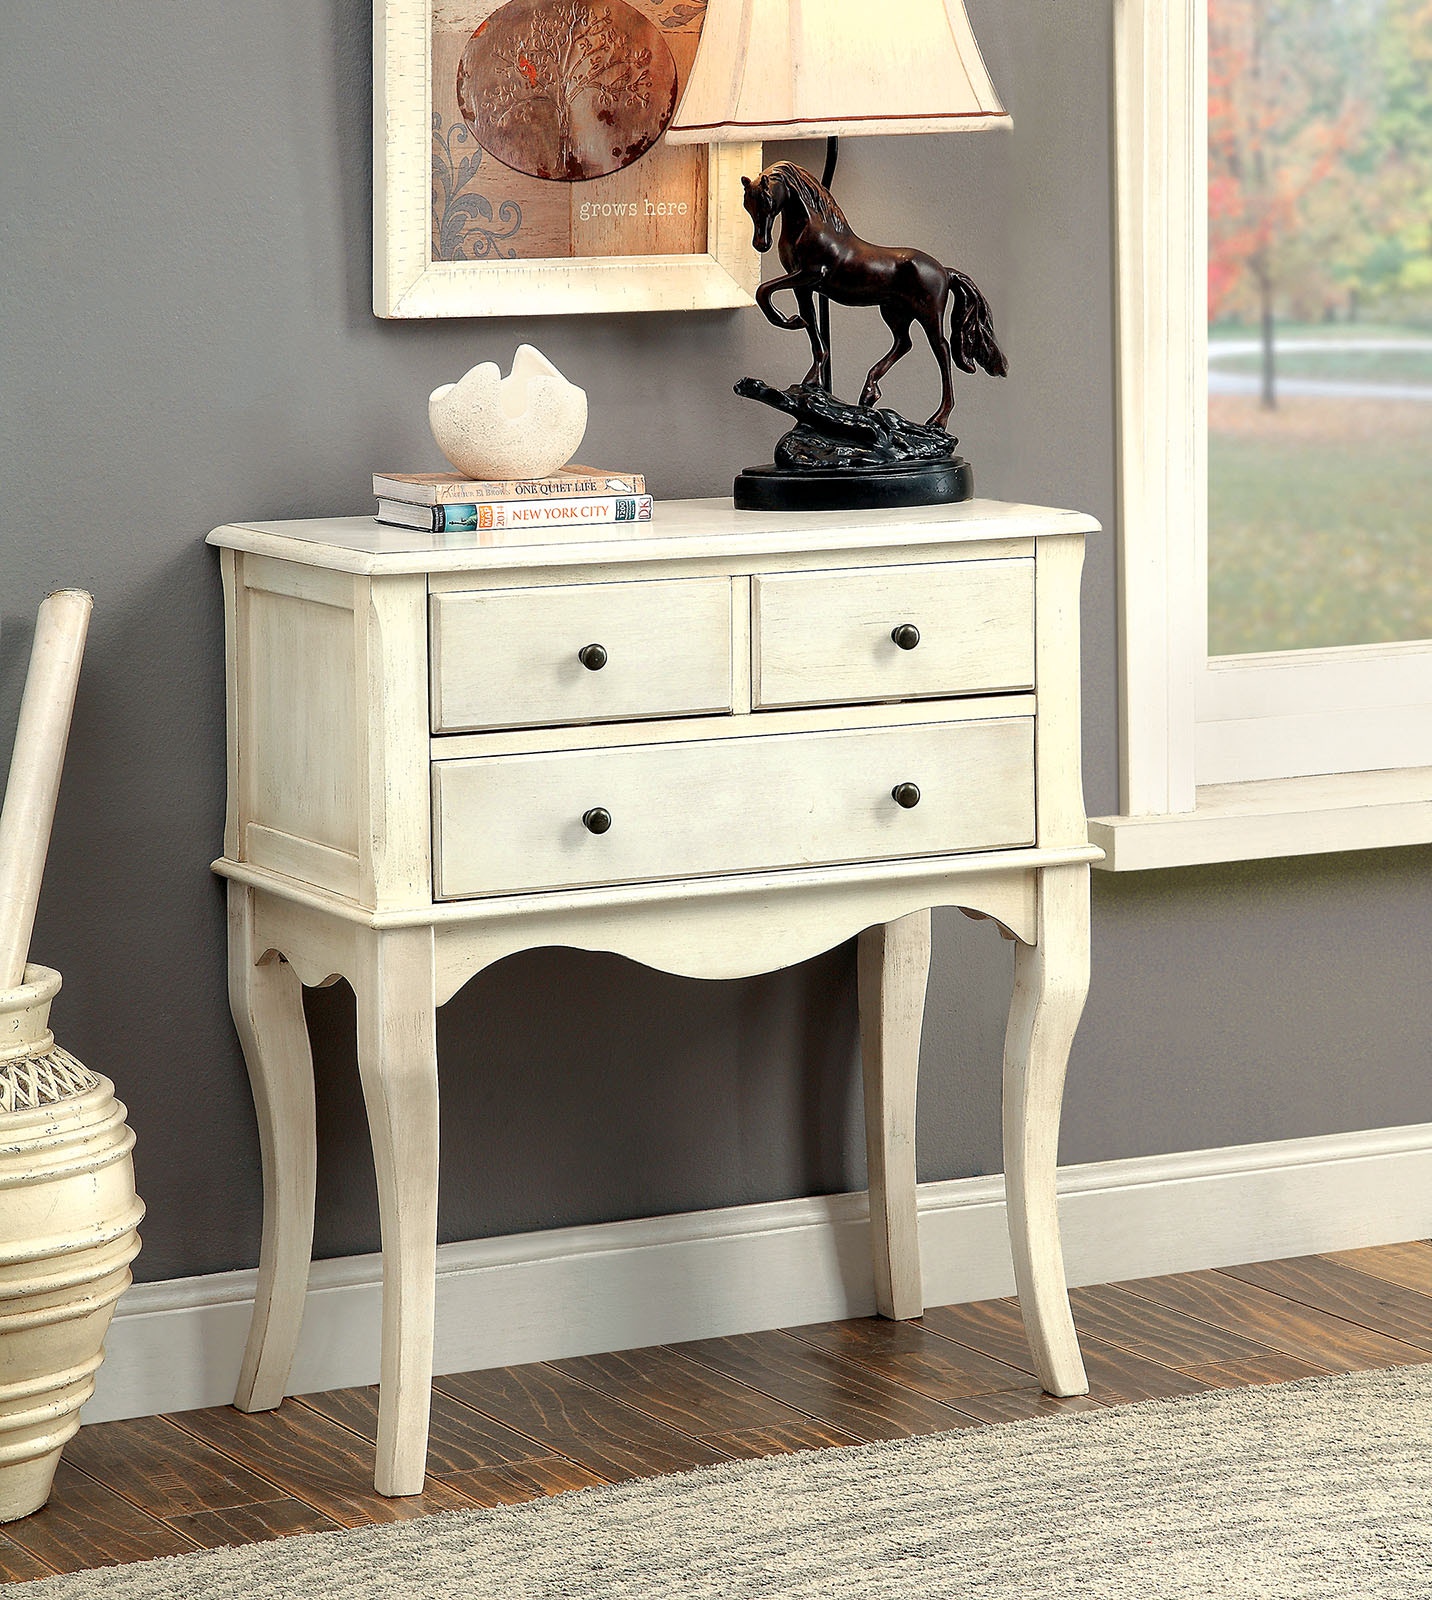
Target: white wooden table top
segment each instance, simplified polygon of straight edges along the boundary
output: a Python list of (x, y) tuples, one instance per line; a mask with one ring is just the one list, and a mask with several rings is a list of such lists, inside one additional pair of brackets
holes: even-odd
[(1101, 525), (1091, 516), (1066, 510), (977, 499), (958, 504), (884, 510), (777, 513), (736, 511), (729, 498), (658, 501), (651, 523), (613, 525), (610, 538), (542, 542), (540, 529), (532, 529), (532, 544), (485, 544), (483, 532), (431, 533), (384, 525), (367, 516), (234, 524), (214, 529), (208, 543), (332, 570), (367, 575), (471, 570), (476, 564), (496, 570), (529, 567), (585, 566), (713, 556), (951, 544), (1002, 538), (1024, 538), (1099, 531)]

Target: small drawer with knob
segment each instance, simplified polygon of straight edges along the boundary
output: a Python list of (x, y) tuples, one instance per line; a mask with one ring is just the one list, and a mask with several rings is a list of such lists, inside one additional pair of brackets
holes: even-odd
[(439, 592), (432, 596), (430, 623), (432, 732), (450, 733), (727, 712), (732, 709), (731, 584), (725, 577), (564, 585), (538, 588)]
[(1035, 832), (1033, 717), (987, 717), (824, 732), (743, 736), (529, 754), (445, 759), (433, 763), (435, 896), (447, 899), (1012, 847), (1032, 844)]
[(1031, 558), (1017, 557), (852, 570), (762, 575), (753, 579), (753, 704), (760, 709), (968, 695), (1030, 689), (1034, 682), (1034, 564)]

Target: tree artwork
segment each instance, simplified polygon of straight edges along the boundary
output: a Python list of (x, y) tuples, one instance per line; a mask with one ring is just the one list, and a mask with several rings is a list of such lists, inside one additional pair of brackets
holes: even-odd
[(660, 136), (676, 107), (677, 74), (673, 57), (657, 26), (621, 0), (510, 0), (475, 31), (459, 63), (457, 92), (460, 109), (486, 149), (505, 165), (540, 178), (576, 183), (619, 170), (640, 158)]
[(614, 127), (622, 105), (644, 108), (649, 102), (652, 87), (651, 50), (629, 46), (613, 24), (610, 7), (594, 8), (578, 0), (570, 0), (535, 17), (526, 38), (496, 49), (495, 60), (507, 72), (487, 113), (496, 124), (526, 124), (536, 120), (537, 108), (550, 106), (556, 114), (561, 162), (565, 168), (576, 160), (572, 137), (574, 109), (584, 96), (590, 96), (599, 122)]

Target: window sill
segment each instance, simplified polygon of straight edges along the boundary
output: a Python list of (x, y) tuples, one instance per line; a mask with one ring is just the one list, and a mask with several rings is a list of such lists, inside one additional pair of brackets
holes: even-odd
[(1095, 866), (1105, 871), (1126, 871), (1417, 844), (1432, 842), (1432, 768), (1424, 767), (1214, 785), (1197, 789), (1195, 811), (1183, 814), (1090, 818), (1090, 841), (1104, 849), (1105, 859)]

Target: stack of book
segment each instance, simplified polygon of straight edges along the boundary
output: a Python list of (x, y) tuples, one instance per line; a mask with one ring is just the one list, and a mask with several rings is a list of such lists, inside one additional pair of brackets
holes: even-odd
[(534, 529), (544, 539), (568, 533), (577, 534), (596, 526), (651, 521), (653, 503), (642, 474), (602, 471), (573, 465), (542, 479), (469, 480), (450, 474), (382, 474), (373, 476), (378, 522), (436, 533), (461, 532), (490, 536), (483, 542), (501, 542)]

